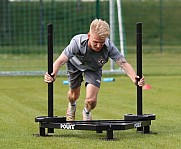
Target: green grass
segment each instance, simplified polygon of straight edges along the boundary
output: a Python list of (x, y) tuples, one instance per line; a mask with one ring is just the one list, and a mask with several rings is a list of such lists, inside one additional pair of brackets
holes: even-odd
[[(19, 76), (15, 77), (1, 76), (0, 79), (1, 84), (0, 89), (0, 143), (1, 148), (10, 149), (36, 149), (47, 148), (45, 149), (60, 148), (76, 149), (83, 148), (96, 148), (115, 149), (119, 148), (134, 149), (158, 149), (162, 148), (167, 149), (179, 149), (181, 145), (181, 135), (180, 131), (181, 121), (180, 113), (181, 109), (180, 93), (181, 67), (181, 55), (179, 51), (179, 47), (166, 47), (170, 49), (165, 52), (161, 53), (150, 51), (148, 47), (144, 47), (143, 58), (143, 73), (145, 76), (147, 85), (151, 83), (152, 89), (143, 91), (143, 113), (156, 113), (157, 119), (152, 122), (151, 129), (155, 134), (146, 135), (138, 133), (137, 134), (135, 129), (123, 131), (114, 131), (114, 137), (118, 140), (114, 141), (104, 141), (99, 138), (106, 138), (106, 131), (101, 134), (97, 134), (93, 131), (63, 130), (55, 130), (54, 136), (46, 137), (38, 137), (33, 134), (38, 134), (38, 124), (34, 121), (36, 116), (47, 115), (47, 84), (43, 82), (43, 75), (34, 77), (30, 76)], [(123, 119), (125, 113), (136, 113), (136, 88), (131, 82), (129, 78), (124, 75), (115, 75), (110, 77), (115, 77), (116, 81), (110, 83), (102, 82), (101, 89), (98, 98), (98, 104), (95, 110), (92, 111), (93, 119)], [(8, 65), (12, 65), (12, 70), (21, 69), (17, 65), (21, 63), (22, 70), (31, 70), (35, 67), (41, 70), (47, 71), (47, 55), (37, 55), (37, 56), (23, 54), (25, 55), (0, 55), (0, 65), (5, 68)], [(59, 75), (54, 85), (54, 114), (60, 116), (65, 116), (67, 105), (67, 101), (66, 97), (68, 86), (62, 84), (62, 80), (67, 80), (67, 78)], [(76, 117), (77, 121), (82, 119), (81, 111), (84, 105), (85, 89), (82, 85), (82, 90), (77, 109)], [(135, 52), (131, 51), (127, 55), (127, 60), (136, 68)], [(109, 65), (105, 65), (105, 69), (109, 69)], [(102, 77), (107, 77), (106, 74)], [(55, 58), (58, 56), (56, 53)], [(172, 49), (177, 49), (173, 51)]]
[[(133, 149), (179, 149), (181, 145), (181, 132), (180, 134), (181, 119), (180, 115), (181, 107), (180, 95), (181, 65), (180, 40), (180, 21), (177, 19), (180, 13), (180, 3), (177, 1), (164, 1), (163, 6), (163, 52), (159, 54), (160, 14), (160, 7), (159, 2), (145, 1), (147, 2), (127, 1), (123, 1), (123, 12), (127, 43), (127, 60), (136, 68), (135, 61), (135, 22), (139, 21), (143, 21), (143, 72), (147, 83), (152, 85), (152, 90), (143, 90), (143, 109), (144, 113), (156, 113), (157, 119), (152, 122), (151, 129), (155, 134), (145, 135), (138, 133), (133, 129), (124, 131), (114, 131), (114, 137), (118, 139), (115, 141), (104, 141), (99, 138), (105, 138), (106, 132), (97, 135), (94, 131), (85, 131), (55, 130), (55, 134), (50, 137), (38, 137), (33, 134), (38, 134), (38, 123), (33, 122), (36, 116), (47, 115), (47, 85), (43, 81), (43, 76), (33, 77), (18, 76), (14, 77), (0, 76), (0, 148), (5, 149), (40, 149), (44, 148), (48, 149), (57, 148), (79, 149), (84, 148), (95, 148), (116, 149), (120, 148)], [(10, 9), (17, 10), (23, 5), (28, 10), (35, 10), (33, 14), (27, 13), (12, 13), (14, 20), (11, 27), (14, 25), (12, 32), (14, 33), (10, 40), (1, 41), (0, 53), (0, 71), (47, 71), (47, 50), (46, 46), (34, 46), (39, 44), (39, 19), (36, 21), (36, 15), (39, 18), (39, 6), (32, 2), (28, 7), (23, 3), (11, 3)], [(98, 98), (98, 105), (92, 112), (94, 119), (123, 119), (124, 114), (131, 113), (136, 113), (136, 88), (131, 82), (129, 78), (123, 75), (120, 76), (114, 75), (116, 81), (109, 83), (102, 83), (101, 89)], [(95, 17), (94, 10), (91, 4), (85, 6), (80, 13), (72, 13), (72, 9), (64, 9), (65, 6), (60, 3), (56, 3), (54, 19), (48, 15), (45, 18), (45, 26), (48, 21), (53, 21), (56, 29), (55, 34), (54, 59), (56, 58), (74, 34), (82, 32), (87, 32), (87, 24), (84, 20), (88, 22)], [(60, 75), (54, 85), (54, 115), (64, 116), (67, 108), (67, 101), (66, 97), (68, 86), (61, 84), (67, 78)], [(85, 92), (85, 88), (83, 87), (78, 103), (76, 119), (81, 120), (81, 112), (84, 104)], [(62, 24), (62, 18), (64, 13), (68, 16), (73, 16), (78, 19), (67, 20)], [(27, 25), (26, 16), (32, 15), (34, 19)], [(47, 14), (53, 10), (47, 3), (45, 6)], [(107, 20), (107, 12), (100, 11), (103, 18)], [(101, 9), (107, 10), (108, 5), (101, 4)], [(27, 36), (27, 32), (32, 26), (31, 35)], [(85, 12), (87, 19), (79, 14)], [(103, 69), (110, 69), (108, 63)], [(17, 36), (15, 32), (21, 33), (21, 36)], [(63, 30), (64, 26), (71, 31)], [(66, 21), (73, 21), (68, 23)], [(34, 23), (34, 25), (29, 24)]]
[[(152, 122), (151, 129), (155, 134), (146, 135), (135, 132), (135, 129), (123, 131), (114, 131), (114, 136), (118, 141), (104, 141), (99, 138), (105, 138), (106, 132), (102, 134), (97, 134), (93, 131), (63, 130), (55, 130), (55, 134), (50, 137), (38, 137), (33, 135), (38, 133), (38, 123), (34, 123), (34, 117), (42, 115), (47, 115), (47, 85), (43, 81), (43, 77), (0, 77), (1, 84), (0, 89), (1, 90), (0, 95), (1, 100), (0, 105), (0, 128), (1, 132), (0, 139), (1, 148), (11, 149), (14, 148), (23, 149), (27, 148), (38, 149), (45, 148), (49, 149), (56, 148), (105, 148), (109, 149), (112, 148), (149, 149), (158, 149), (162, 148), (167, 149), (173, 148), (176, 149), (180, 148), (181, 136), (180, 130), (181, 120), (180, 113), (181, 109), (180, 92), (181, 87), (180, 83), (181, 76), (147, 76), (146, 78), (148, 83), (152, 85), (152, 90), (143, 90), (143, 109), (144, 113), (155, 113), (157, 116), (157, 120)], [(123, 119), (123, 115), (127, 113), (136, 113), (136, 88), (130, 81), (128, 77), (122, 76), (114, 76), (116, 80), (115, 82), (107, 83), (103, 82), (101, 88), (98, 98), (98, 104), (96, 108), (92, 113), (94, 119)], [(58, 77), (54, 85), (54, 115), (64, 116), (67, 106), (66, 93), (68, 89), (68, 85), (63, 85), (62, 81), (67, 79), (64, 77)], [(83, 106), (85, 94), (85, 88), (82, 86), (82, 92), (78, 104), (76, 119), (81, 121), (81, 113)]]
[[(158, 47), (150, 46), (143, 46), (143, 71), (144, 75), (181, 75), (181, 61), (180, 46), (169, 46), (163, 48), (167, 49), (162, 53), (158, 52)], [(0, 54), (0, 71), (46, 71), (47, 69), (47, 55), (43, 54), (36, 54), (38, 55), (30, 54)], [(126, 59), (132, 64), (135, 69), (136, 67), (136, 60), (135, 47), (131, 46), (127, 48), (129, 49), (129, 51), (126, 55)], [(104, 66), (104, 69), (108, 70), (110, 69), (109, 62)], [(54, 60), (58, 57), (60, 52), (55, 52), (54, 56)], [(65, 70), (64, 66), (61, 70)], [(116, 68), (118, 68), (116, 64), (115, 63)]]
[[(145, 113), (155, 113), (157, 116), (157, 120), (152, 123), (151, 130), (159, 134), (153, 135), (143, 135), (135, 132), (135, 130), (121, 131), (114, 131), (114, 135), (118, 140), (114, 142), (106, 142), (99, 139), (105, 137), (107, 133), (99, 134), (89, 131), (78, 131), (56, 130), (54, 137), (45, 137), (47, 138), (32, 136), (38, 133), (38, 124), (34, 122), (35, 116), (43, 115), (47, 115), (47, 87), (45, 83), (43, 83), (43, 77), (0, 77), (1, 84), (0, 91), (1, 102), (0, 117), (1, 134), (0, 141), (2, 148), (29, 148), (60, 148), (64, 146), (63, 148), (135, 148), (179, 148), (180, 136), (179, 125), (180, 127), (180, 86), (179, 82), (181, 78), (180, 64), (181, 56), (179, 52), (179, 47), (166, 47), (170, 49), (163, 53), (159, 53), (150, 50), (150, 48), (144, 47), (143, 62), (143, 74), (145, 75), (147, 83), (152, 85), (152, 90), (144, 91), (144, 106), (143, 108)], [(116, 81), (109, 84), (107, 83), (103, 83), (99, 95), (98, 106), (93, 112), (94, 119), (123, 119), (123, 115), (127, 113), (136, 113), (135, 87), (125, 75), (119, 77), (115, 75)], [(22, 70), (27, 71), (34, 70), (46, 70), (47, 68), (46, 55), (25, 55), (1, 55), (0, 63), (5, 69), (7, 65), (12, 66), (10, 70)], [(66, 102), (66, 93), (69, 87), (62, 85), (62, 80), (66, 80), (67, 78), (60, 76), (55, 83), (55, 115), (65, 115), (67, 103)], [(85, 94), (84, 86), (78, 104), (77, 119), (81, 119), (81, 111), (82, 111)], [(136, 69), (135, 60), (135, 52), (131, 51), (127, 54), (127, 59)], [(109, 64), (104, 67), (109, 70)], [(58, 56), (56, 53), (55, 58)], [(174, 48), (174, 51), (170, 50)], [(129, 49), (134, 49), (133, 47)]]

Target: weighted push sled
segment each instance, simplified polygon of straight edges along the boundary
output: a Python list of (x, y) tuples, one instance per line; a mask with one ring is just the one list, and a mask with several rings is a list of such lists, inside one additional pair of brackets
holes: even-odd
[[(136, 128), (138, 132), (142, 132), (144, 134), (149, 134), (150, 132), (151, 121), (156, 119), (156, 115), (154, 114), (143, 114), (142, 109), (142, 87), (137, 86), (137, 114), (125, 114), (124, 116), (124, 120), (103, 120), (81, 121), (66, 121), (66, 117), (62, 117), (56, 116), (53, 115), (53, 82), (48, 84), (48, 116), (39, 116), (35, 118), (35, 122), (39, 122), (39, 135), (42, 136), (47, 136), (49, 132), (50, 133), (54, 133), (54, 129), (78, 130), (85, 130), (96, 131), (97, 133), (101, 133), (106, 130), (106, 140), (114, 140), (113, 133), (114, 130), (125, 130), (132, 129)], [(141, 79), (142, 75), (142, 23), (138, 22), (136, 26), (137, 30), (136, 34), (137, 40), (137, 74)], [(53, 26), (52, 24), (48, 24), (48, 73), (51, 74), (53, 70)], [(46, 132), (46, 128), (47, 130), (47, 135)]]

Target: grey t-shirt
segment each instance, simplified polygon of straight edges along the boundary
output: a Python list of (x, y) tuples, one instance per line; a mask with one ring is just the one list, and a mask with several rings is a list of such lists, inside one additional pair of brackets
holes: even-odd
[(104, 45), (101, 50), (97, 52), (98, 51), (91, 50), (88, 46), (88, 35), (86, 34), (80, 34), (75, 36), (71, 39), (71, 40), (69, 45), (64, 49), (63, 53), (67, 56), (69, 60), (75, 67), (81, 71), (90, 70), (96, 71), (98, 70), (102, 70), (103, 65), (108, 62), (109, 58), (109, 57), (115, 61), (116, 61), (120, 58), (124, 59), (125, 60), (123, 55), (121, 53), (116, 47), (110, 40), (111, 39), (107, 38)]

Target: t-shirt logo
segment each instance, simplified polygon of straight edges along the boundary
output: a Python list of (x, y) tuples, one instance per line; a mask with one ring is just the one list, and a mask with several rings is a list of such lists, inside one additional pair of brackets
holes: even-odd
[(98, 62), (97, 62), (99, 66), (100, 66), (104, 65), (105, 61), (101, 56), (98, 60)]

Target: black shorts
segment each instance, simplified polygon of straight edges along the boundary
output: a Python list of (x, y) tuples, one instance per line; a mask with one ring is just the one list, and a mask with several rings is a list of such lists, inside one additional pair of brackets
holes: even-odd
[(85, 87), (87, 84), (91, 84), (99, 88), (100, 88), (102, 74), (102, 70), (95, 71), (89, 70), (81, 71), (79, 70), (73, 65), (68, 61), (67, 64), (67, 70), (68, 78), (70, 83), (70, 87), (71, 89), (75, 89), (81, 86), (81, 84), (84, 80), (83, 81), (83, 76), (84, 74), (85, 83)]

